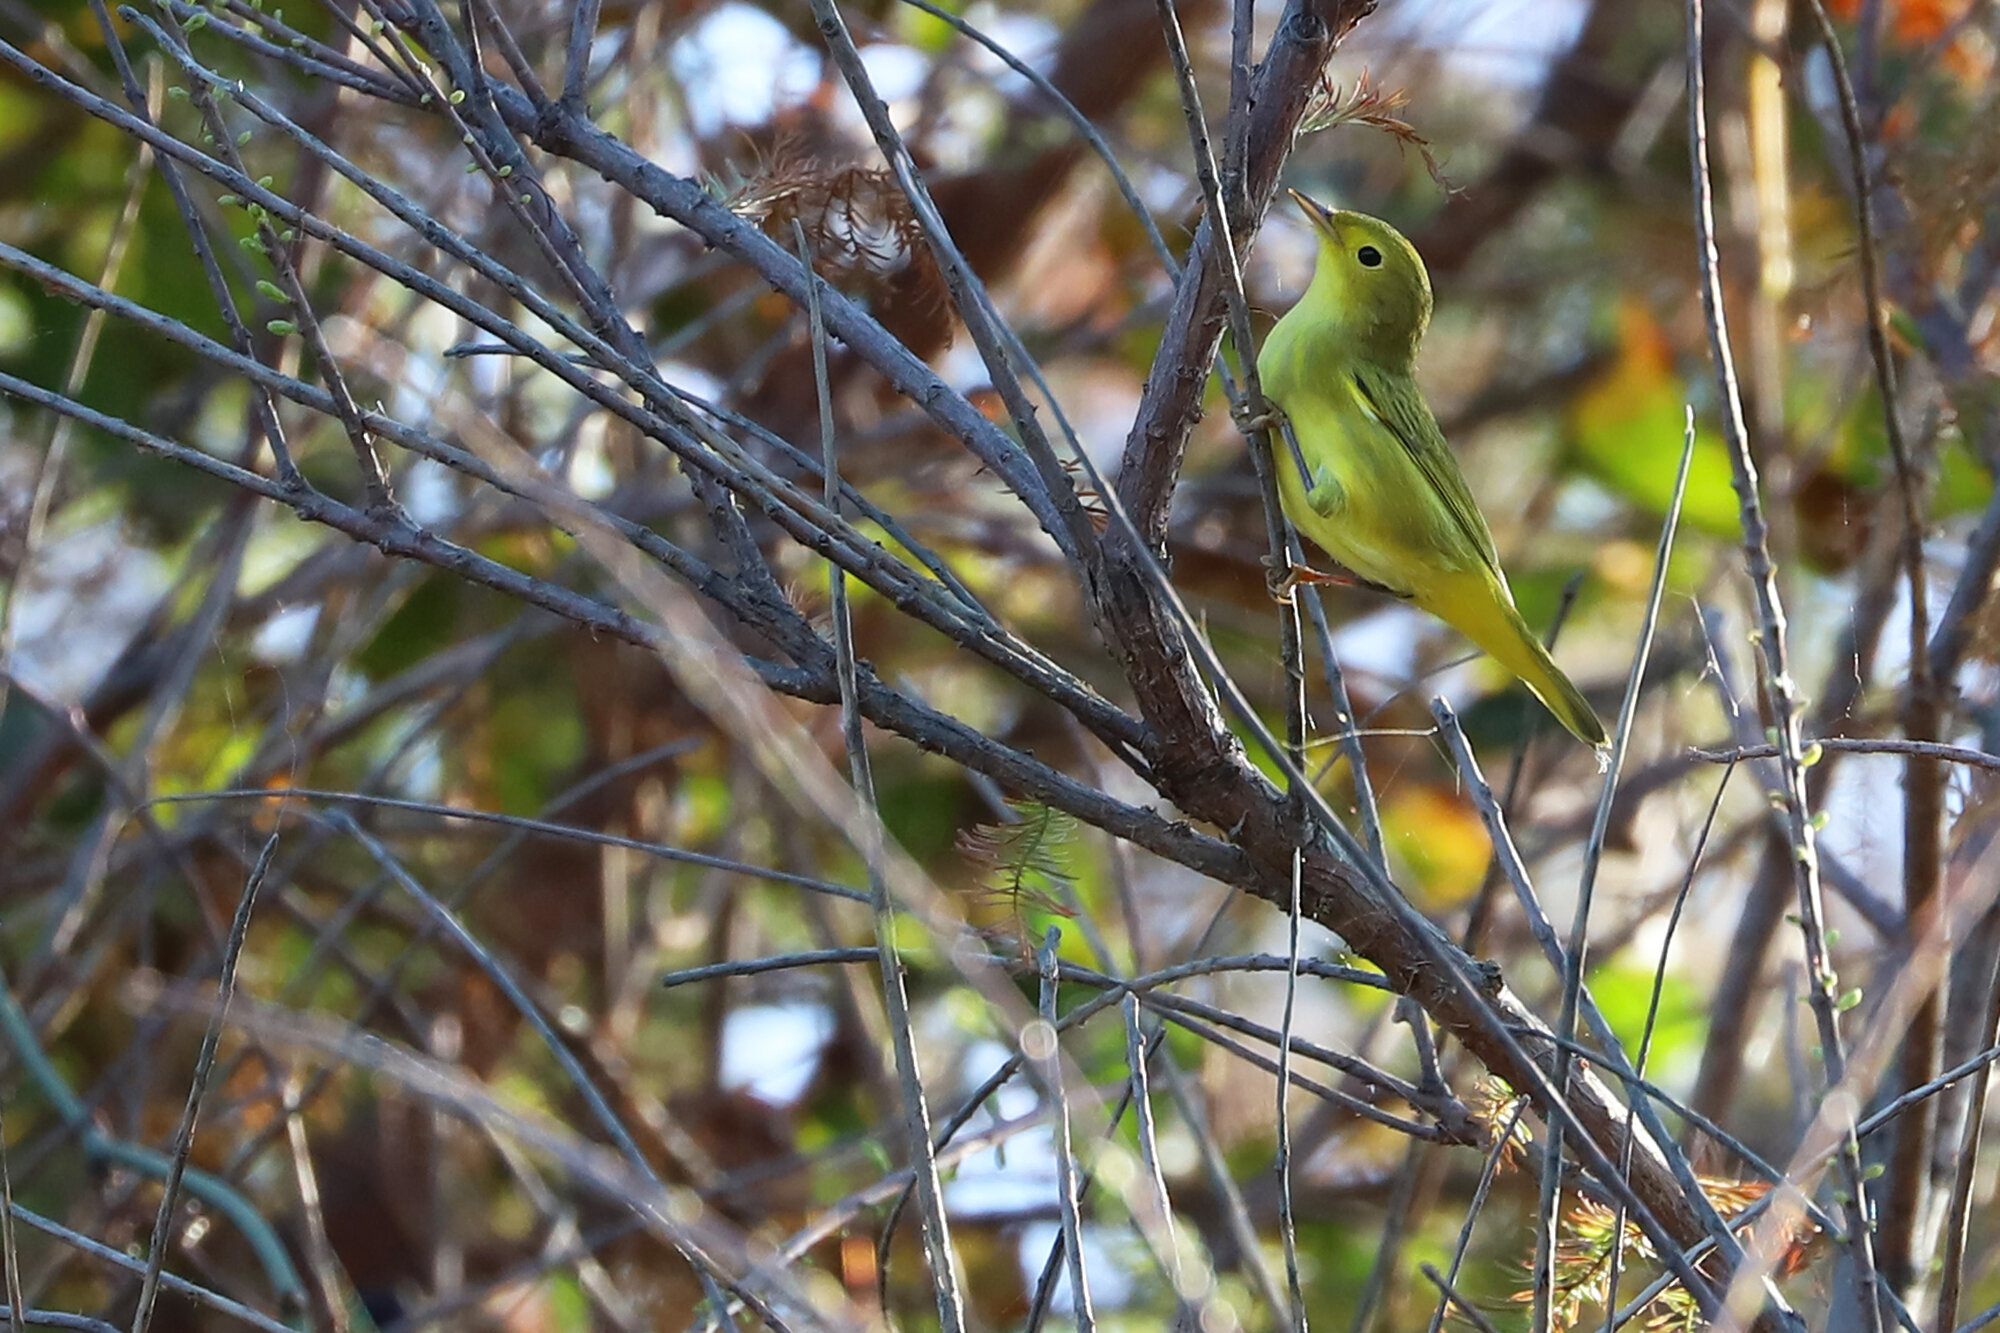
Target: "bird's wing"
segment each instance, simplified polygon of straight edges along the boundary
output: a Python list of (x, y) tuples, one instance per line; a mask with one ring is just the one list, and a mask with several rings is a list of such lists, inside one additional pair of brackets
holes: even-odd
[(1469, 546), (1498, 575), (1498, 555), (1490, 531), (1432, 414), (1414, 387), (1399, 393), (1378, 373), (1357, 366), (1350, 373), (1362, 408), (1397, 439), (1435, 494), (1442, 500), (1454, 526), (1459, 529)]

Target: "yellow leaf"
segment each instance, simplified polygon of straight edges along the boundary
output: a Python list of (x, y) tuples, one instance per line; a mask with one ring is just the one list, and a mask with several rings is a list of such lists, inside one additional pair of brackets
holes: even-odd
[[(1642, 304), (1628, 299), (1620, 305), (1618, 356), (1611, 366), (1572, 398), (1567, 426), (1573, 445), (1587, 470), (1620, 494), (1654, 512), (1663, 513), (1671, 497), (1683, 445), (1685, 422), (1685, 388), (1674, 369), (1672, 350), (1662, 329)], [(1719, 437), (1699, 429), (1682, 510), (1684, 523), (1713, 535), (1732, 536), (1738, 531), (1738, 509), (1728, 457)]]
[(1419, 894), (1419, 906), (1429, 910), (1445, 910), (1468, 902), (1482, 881), (1490, 854), (1490, 843), (1482, 821), (1473, 806), (1445, 788), (1425, 785), (1398, 788), (1384, 803), (1381, 812), (1386, 849), (1409, 871), (1405, 879)]

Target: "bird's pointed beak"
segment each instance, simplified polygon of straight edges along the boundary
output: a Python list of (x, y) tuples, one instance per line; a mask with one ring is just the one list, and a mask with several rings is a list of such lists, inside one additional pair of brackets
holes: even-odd
[(1317, 229), (1337, 246), (1345, 249), (1336, 212), (1322, 205), (1295, 189), (1289, 189), (1288, 194)]

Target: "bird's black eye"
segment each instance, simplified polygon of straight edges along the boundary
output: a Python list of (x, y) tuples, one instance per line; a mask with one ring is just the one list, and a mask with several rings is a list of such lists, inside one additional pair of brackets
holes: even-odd
[(1363, 266), (1371, 268), (1379, 267), (1382, 262), (1382, 254), (1377, 248), (1371, 245), (1365, 245), (1356, 250), (1356, 258)]

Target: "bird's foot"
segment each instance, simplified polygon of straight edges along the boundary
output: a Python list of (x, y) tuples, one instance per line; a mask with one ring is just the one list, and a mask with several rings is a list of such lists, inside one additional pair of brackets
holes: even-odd
[(1295, 590), (1302, 586), (1330, 586), (1363, 590), (1401, 601), (1410, 601), (1413, 594), (1374, 581), (1345, 570), (1323, 571), (1295, 562), (1288, 562), (1282, 570), (1272, 557), (1266, 556), (1259, 561), (1265, 567), (1267, 588), (1273, 600), (1284, 605), (1292, 604)]
[(1231, 416), (1241, 432), (1247, 436), (1252, 436), (1263, 431), (1282, 428), (1288, 419), (1282, 409), (1266, 398), (1262, 412), (1252, 412), (1247, 401), (1231, 407)]
[(1267, 557), (1262, 561), (1266, 570), (1267, 589), (1274, 601), (1282, 605), (1293, 604), (1295, 590), (1301, 586), (1360, 586), (1359, 581), (1348, 575), (1319, 571), (1305, 565), (1288, 562), (1282, 570), (1272, 558)]

